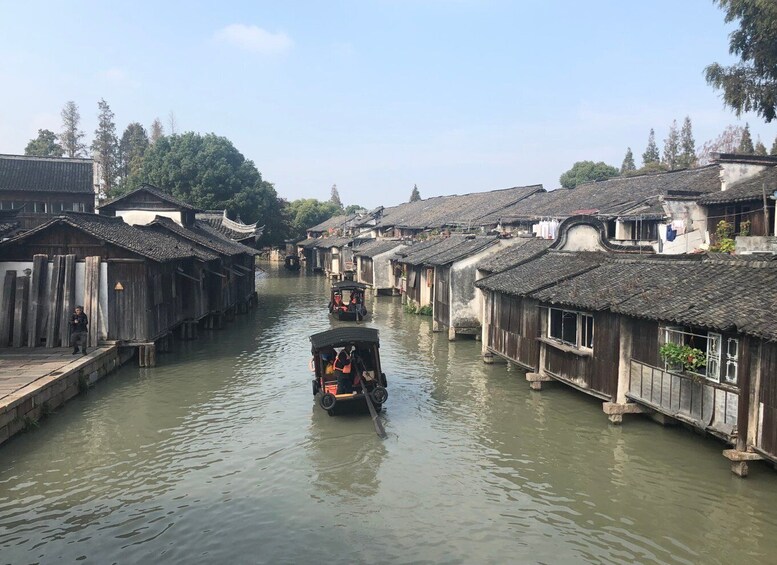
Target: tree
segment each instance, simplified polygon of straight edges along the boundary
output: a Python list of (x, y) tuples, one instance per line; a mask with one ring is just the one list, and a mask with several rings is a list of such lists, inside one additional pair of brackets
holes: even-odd
[(63, 130), (59, 137), (65, 156), (71, 158), (82, 157), (86, 149), (86, 145), (82, 141), (85, 135), (79, 128), (80, 120), (80, 114), (77, 105), (72, 101), (68, 101), (63, 108), (61, 115), (63, 122), (62, 126)]
[(339, 196), (339, 193), (337, 189), (336, 184), (332, 184), (331, 191), (330, 202), (336, 205), (339, 209), (343, 210), (343, 205), (341, 200)]
[(282, 242), (285, 237), (285, 219), (283, 207), (272, 184), (264, 180), (252, 161), (246, 159), (227, 138), (212, 134), (203, 135), (193, 132), (187, 132), (179, 135), (161, 137), (146, 150), (140, 170), (131, 176), (131, 186), (149, 183), (182, 200), (203, 209), (226, 209), (231, 217), (238, 216), (247, 223), (258, 222), (265, 227), (263, 241), (270, 243)]
[(57, 157), (62, 157), (64, 153), (62, 146), (58, 142), (57, 136), (52, 131), (45, 129), (39, 129), (37, 138), (30, 140), (25, 149), (25, 155), (30, 156)]
[(421, 198), (420, 193), (416, 184), (415, 183), (410, 197), (409, 202), (415, 202), (421, 200)]
[(698, 164), (702, 166), (710, 163), (712, 158), (712, 153), (732, 153), (736, 152), (740, 144), (744, 130), (741, 126), (729, 125), (724, 130), (717, 138), (706, 142), (699, 151), (697, 158)]
[(772, 156), (777, 156), (777, 137), (776, 137), (770, 150), (769, 154)]
[(330, 202), (321, 202), (315, 199), (299, 199), (288, 204), (287, 210), (290, 226), (290, 236), (298, 240), (303, 238), (307, 229), (323, 222), (341, 212), (337, 206)]
[(178, 123), (174, 112), (171, 110), (168, 115), (168, 126), (169, 124), (170, 135), (176, 135)]
[(686, 115), (680, 134), (680, 154), (678, 160), (678, 165), (683, 168), (690, 168), (694, 166), (696, 162), (696, 153), (695, 142), (692, 131), (692, 126), (690, 117)]
[(740, 62), (727, 67), (714, 63), (706, 67), (705, 72), (707, 82), (716, 89), (722, 89), (724, 103), (736, 111), (737, 116), (744, 112), (754, 111), (770, 123), (777, 114), (777, 33), (777, 3), (769, 0), (714, 0), (724, 12), (726, 23), (738, 21), (738, 27), (729, 36), (729, 53), (740, 57)]
[(114, 121), (114, 114), (105, 100), (101, 99), (98, 103), (98, 126), (95, 132), (95, 137), (91, 147), (95, 160), (99, 167), (102, 191), (107, 194), (113, 190), (118, 173), (119, 142), (116, 133), (116, 127)]
[(143, 157), (149, 145), (149, 141), (147, 133), (141, 124), (137, 122), (133, 122), (128, 125), (122, 135), (119, 145), (119, 156), (118, 169), (120, 180), (117, 190), (114, 190), (114, 195), (122, 194), (135, 187), (130, 187), (130, 179), (136, 177), (142, 166)]
[(647, 165), (651, 163), (656, 163), (660, 162), (660, 156), (658, 148), (655, 141), (655, 131), (651, 128), (650, 130), (647, 148), (646, 149), (642, 156), (643, 165)]
[(765, 146), (759, 138), (756, 144), (755, 145), (755, 154), (761, 156), (767, 156), (768, 154), (766, 146)]
[(746, 124), (744, 129), (742, 133), (741, 139), (738, 148), (738, 153), (750, 155), (754, 154), (754, 147), (752, 139), (749, 128), (749, 124)]
[(346, 215), (349, 215), (357, 213), (361, 211), (367, 211), (363, 207), (357, 204), (354, 204), (347, 206), (344, 211)]
[(155, 118), (151, 125), (150, 136), (150, 143), (152, 144), (156, 142), (160, 138), (164, 136), (164, 129), (161, 122), (159, 118)]
[(562, 187), (567, 188), (574, 188), (580, 184), (593, 181), (604, 180), (610, 178), (619, 176), (619, 170), (615, 167), (608, 165), (603, 162), (583, 161), (575, 163), (571, 169), (562, 174), (559, 180)]
[(636, 167), (632, 151), (630, 147), (628, 147), (621, 167), (620, 172), (622, 175), (626, 175), (635, 171)]
[(670, 170), (674, 170), (677, 167), (680, 153), (680, 138), (676, 121), (674, 119), (670, 127), (668, 136), (664, 141), (663, 162)]

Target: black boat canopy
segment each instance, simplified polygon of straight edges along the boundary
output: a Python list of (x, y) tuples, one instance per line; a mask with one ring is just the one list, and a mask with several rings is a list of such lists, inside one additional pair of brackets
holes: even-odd
[(310, 339), (314, 353), (319, 350), (325, 347), (339, 347), (367, 343), (379, 345), (379, 339), (378, 330), (373, 328), (355, 327), (341, 327), (311, 335)]
[(367, 285), (363, 283), (347, 280), (343, 281), (339, 281), (332, 284), (332, 290), (367, 290)]

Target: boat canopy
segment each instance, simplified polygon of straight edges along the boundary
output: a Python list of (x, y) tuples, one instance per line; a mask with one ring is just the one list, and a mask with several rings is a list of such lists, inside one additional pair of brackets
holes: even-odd
[(313, 353), (325, 347), (343, 347), (348, 345), (369, 344), (375, 344), (379, 346), (379, 334), (378, 330), (373, 328), (353, 327), (341, 327), (311, 335), (310, 338)]
[(347, 280), (332, 283), (332, 291), (355, 290), (362, 290), (362, 291), (367, 289), (367, 285), (363, 283)]

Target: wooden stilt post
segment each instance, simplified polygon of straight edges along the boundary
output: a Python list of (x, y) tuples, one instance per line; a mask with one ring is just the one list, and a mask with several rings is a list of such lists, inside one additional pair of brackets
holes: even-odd
[(62, 292), (62, 307), (60, 321), (60, 339), (63, 347), (69, 345), (70, 341), (70, 318), (76, 305), (75, 302), (75, 255), (70, 254), (64, 257)]
[(42, 255), (38, 254), (33, 256), (33, 267), (31, 275), (28, 317), (28, 330), (27, 343), (28, 347), (36, 347), (40, 345), (40, 339), (44, 324), (43, 322), (45, 307), (45, 285), (48, 260), (47, 255)]
[(100, 256), (92, 256), (86, 258), (84, 284), (84, 304), (85, 312), (89, 318), (88, 335), (88, 346), (92, 348), (97, 346), (98, 341), (99, 317), (99, 294)]
[(2, 303), (0, 303), (0, 347), (6, 347), (10, 344), (13, 330), (14, 310), (16, 275), (16, 271), (10, 270), (5, 273), (4, 282), (2, 292)]
[(28, 303), (29, 287), (30, 279), (25, 276), (16, 278), (13, 334), (13, 347), (22, 347), (27, 337), (27, 325)]
[(58, 347), (59, 343), (59, 323), (61, 316), (61, 304), (63, 293), (62, 284), (64, 268), (64, 256), (57, 255), (53, 257), (51, 275), (49, 279), (49, 298), (46, 313), (46, 348), (53, 348)]

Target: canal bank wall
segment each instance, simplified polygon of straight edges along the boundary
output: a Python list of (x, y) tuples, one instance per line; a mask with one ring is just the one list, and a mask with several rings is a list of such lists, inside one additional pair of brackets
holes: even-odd
[(31, 350), (9, 349), (0, 350), (0, 446), (15, 435), (37, 424), (39, 420), (86, 388), (112, 372), (134, 356), (134, 348), (122, 348), (113, 344), (96, 348), (87, 355), (74, 356), (69, 348), (62, 348), (43, 350)]

